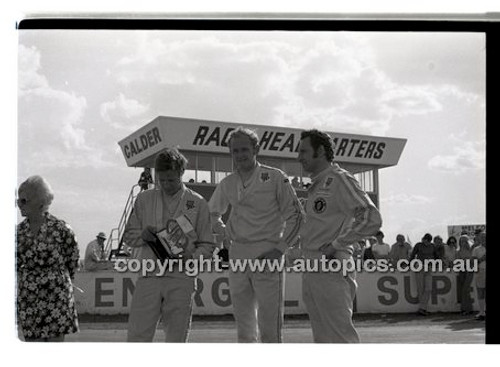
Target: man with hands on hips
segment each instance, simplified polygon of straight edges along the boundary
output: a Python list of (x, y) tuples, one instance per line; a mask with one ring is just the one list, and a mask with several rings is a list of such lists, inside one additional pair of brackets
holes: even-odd
[[(361, 188), (354, 176), (334, 162), (334, 144), (332, 138), (326, 133), (314, 129), (302, 132), (298, 158), (304, 170), (310, 173), (312, 184), (308, 191), (308, 196), (305, 208), (306, 216), (304, 224), (301, 228), (300, 235), (303, 257), (307, 259), (320, 259), (324, 256), (329, 259), (352, 261), (353, 245), (364, 238), (373, 235), (380, 229), (382, 222), (379, 212), (369, 197)], [(354, 271), (349, 272), (344, 276), (342, 270), (335, 272), (330, 271), (308, 272), (302, 274), (302, 286), (303, 298), (311, 323), (314, 341), (326, 343), (358, 343), (359, 338), (352, 321), (353, 303), (357, 286)]]
[[(229, 260), (233, 261), (238, 259), (249, 260), (281, 261), (285, 252), (297, 239), (303, 215), (301, 206), (288, 178), (281, 170), (260, 164), (257, 160), (259, 146), (257, 133), (240, 127), (232, 132), (227, 141), (236, 170), (220, 182), (209, 201), (213, 230), (231, 242), (229, 250)], [(282, 330), (284, 299), (283, 272), (266, 270), (262, 272), (252, 272), (248, 267), (243, 271), (229, 271), (229, 284), (239, 342), (257, 342), (274, 343), (282, 341)], [(221, 218), (228, 210), (231, 205), (231, 213), (225, 225)]]

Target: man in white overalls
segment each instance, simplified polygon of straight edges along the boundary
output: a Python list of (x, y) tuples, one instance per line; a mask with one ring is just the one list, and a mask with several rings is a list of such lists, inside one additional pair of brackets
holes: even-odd
[[(381, 227), (381, 215), (369, 197), (361, 188), (354, 176), (334, 163), (333, 140), (328, 134), (316, 130), (302, 131), (298, 158), (305, 171), (311, 173), (312, 185), (308, 190), (308, 197), (305, 207), (306, 219), (300, 233), (303, 256), (307, 259), (318, 260), (324, 256), (328, 259), (336, 259), (346, 261), (352, 259), (353, 245), (364, 238), (375, 234)], [(359, 337), (352, 322), (353, 304), (357, 285), (355, 281), (355, 272), (351, 271), (345, 277), (342, 272), (321, 271), (304, 273), (302, 285), (303, 297), (311, 322), (314, 341), (329, 343), (359, 343)]]
[[(181, 180), (187, 164), (186, 158), (175, 149), (168, 149), (156, 157), (155, 168), (159, 188), (143, 191), (137, 197), (133, 211), (127, 223), (124, 234), (124, 241), (128, 246), (140, 248), (139, 260), (158, 260), (157, 255), (147, 243), (156, 241), (156, 234), (166, 227), (168, 220), (175, 220), (180, 224), (187, 240), (187, 246), (181, 255), (184, 260), (211, 257), (215, 246), (211, 229), (209, 212), (207, 202), (202, 196), (186, 187)], [(157, 271), (138, 278), (133, 296), (128, 323), (128, 342), (152, 342), (158, 322), (161, 316), (167, 342), (187, 342), (192, 312), (192, 301), (195, 290), (196, 278), (188, 275), (177, 266), (159, 277)]]
[[(232, 132), (228, 139), (228, 143), (236, 171), (222, 180), (214, 192), (209, 203), (214, 231), (230, 241), (229, 255), (230, 261), (247, 259), (252, 260), (258, 259), (282, 261), (285, 250), (293, 245), (297, 238), (302, 219), (302, 208), (286, 174), (278, 169), (259, 164), (256, 159), (259, 149), (258, 138), (255, 132), (248, 129), (238, 128)], [(237, 328), (239, 342), (258, 342), (260, 333), (260, 342), (282, 342), (282, 330), (284, 299), (283, 271), (275, 271), (253, 272), (248, 268), (243, 271), (233, 271), (229, 268), (229, 286)], [(221, 218), (231, 205), (230, 217), (225, 225)]]

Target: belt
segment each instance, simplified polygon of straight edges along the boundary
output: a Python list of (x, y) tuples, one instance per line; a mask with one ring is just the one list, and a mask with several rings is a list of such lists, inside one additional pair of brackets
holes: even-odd
[[(302, 251), (304, 258), (309, 259), (320, 259), (324, 256), (322, 251), (318, 250), (314, 250), (304, 249)], [(349, 259), (353, 256), (347, 251), (342, 250), (338, 250), (334, 252), (333, 258), (341, 260), (345, 259)]]

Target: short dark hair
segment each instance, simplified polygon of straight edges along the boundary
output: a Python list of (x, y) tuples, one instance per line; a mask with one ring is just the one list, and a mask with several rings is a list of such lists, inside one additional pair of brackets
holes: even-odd
[(334, 158), (334, 147), (335, 145), (331, 136), (324, 132), (320, 131), (316, 129), (310, 129), (312, 130), (301, 131), (301, 141), (309, 136), (311, 145), (315, 153), (316, 153), (320, 146), (323, 146), (325, 152), (325, 156), (328, 162), (333, 162)]
[(157, 172), (161, 171), (165, 171), (172, 170), (176, 171), (181, 175), (183, 174), (187, 166), (188, 162), (184, 155), (183, 155), (175, 148), (167, 148), (161, 152), (156, 156), (155, 163), (155, 169)]
[(457, 240), (456, 237), (452, 236), (450, 236), (447, 241), (446, 244), (449, 245), (450, 245), (451, 241), (454, 241), (455, 244), (457, 244)]
[(421, 239), (431, 242), (433, 238), (431, 234), (427, 233), (423, 236), (423, 238)]

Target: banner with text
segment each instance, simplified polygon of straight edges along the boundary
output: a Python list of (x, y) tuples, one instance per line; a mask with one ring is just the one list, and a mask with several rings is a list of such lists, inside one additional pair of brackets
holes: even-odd
[[(357, 273), (358, 288), (355, 305), (355, 312), (362, 313), (402, 313), (413, 312), (418, 309), (417, 289), (415, 279), (415, 274), (393, 272), (385, 274), (377, 273)], [(93, 314), (128, 314), (138, 274), (134, 273), (120, 273), (112, 271), (101, 272), (77, 272), (74, 283), (84, 292), (75, 291), (78, 313)], [(232, 313), (231, 298), (227, 273), (201, 273), (197, 280), (197, 288), (194, 298), (194, 307), (193, 314), (198, 315), (220, 315)], [(456, 312), (460, 310), (460, 306), (458, 302), (457, 275), (453, 273), (433, 273), (432, 278), (432, 289), (429, 310), (433, 312)], [(305, 314), (306, 310), (302, 299), (301, 274), (291, 272), (285, 274), (285, 314)], [(470, 291), (476, 309), (476, 293), (473, 282)]]

